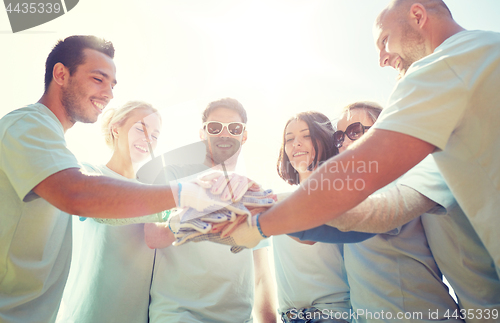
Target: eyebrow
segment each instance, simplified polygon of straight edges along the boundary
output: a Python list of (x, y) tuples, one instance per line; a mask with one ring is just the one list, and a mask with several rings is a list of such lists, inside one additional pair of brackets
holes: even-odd
[[(306, 129), (300, 130), (300, 132), (309, 131), (309, 128), (304, 128)], [(284, 136), (289, 135), (294, 133), (289, 132), (285, 134), (286, 135)]]
[[(92, 73), (96, 73), (101, 75), (105, 78), (107, 79), (111, 79), (109, 75), (100, 70), (94, 70), (90, 72)], [(116, 79), (113, 79), (112, 82), (113, 85), (116, 85), (117, 83)]]
[[(142, 125), (147, 128), (149, 128), (149, 127), (145, 122), (141, 121), (137, 121), (136, 124), (138, 123)], [(154, 129), (153, 132), (159, 133), (161, 132), (157, 129)]]

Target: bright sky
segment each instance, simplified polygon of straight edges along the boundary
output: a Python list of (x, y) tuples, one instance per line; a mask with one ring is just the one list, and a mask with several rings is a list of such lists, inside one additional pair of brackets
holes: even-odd
[[(0, 117), (12, 110), (37, 101), (42, 94), (45, 59), (57, 40), (75, 34), (94, 34), (112, 41), (116, 47), (117, 85), (110, 107), (117, 107), (130, 100), (145, 100), (162, 110), (164, 125), (157, 154), (198, 140), (198, 130), (201, 124), (201, 112), (208, 102), (224, 97), (234, 97), (247, 108), (249, 138), (244, 147), (244, 157), (248, 175), (264, 185), (281, 192), (290, 188), (276, 175), (276, 163), (284, 126), (287, 119), (297, 112), (317, 110), (334, 119), (343, 105), (361, 100), (370, 100), (385, 104), (395, 83), (396, 71), (379, 68), (371, 30), (373, 22), (379, 11), (387, 4), (387, 0), (265, 0), (242, 1), (228, 0), (157, 0), (141, 1), (123, 0), (117, 1), (81, 0), (75, 8), (60, 18), (23, 32), (12, 34), (6, 12), (0, 10), (0, 95), (2, 99)], [(447, 0), (448, 5), (459, 24), (468, 29), (500, 30), (500, 0)], [(68, 145), (80, 160), (101, 163), (107, 162), (109, 153), (103, 142), (98, 125), (78, 125), (67, 131)]]

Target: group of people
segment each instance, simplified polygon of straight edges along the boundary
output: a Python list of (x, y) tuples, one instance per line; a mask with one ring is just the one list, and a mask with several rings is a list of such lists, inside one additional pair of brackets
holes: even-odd
[[(457, 24), (443, 0), (392, 0), (377, 18), (373, 29), (382, 67), (390, 66), (400, 71), (400, 79), (385, 109), (373, 102), (356, 102), (345, 107), (335, 125), (320, 112), (305, 111), (290, 118), (284, 128), (277, 168), (280, 178), (296, 188), (293, 193), (280, 195), (271, 207), (251, 209), (251, 222), (244, 221), (221, 234), (221, 226), (213, 225), (218, 239), (246, 249), (234, 255), (227, 246), (209, 241), (171, 246), (175, 238), (169, 223), (175, 208), (205, 210), (215, 203), (208, 192), (216, 180), (199, 185), (200, 175), (217, 169), (236, 177), (239, 152), (248, 138), (246, 111), (238, 100), (226, 98), (209, 103), (202, 115), (200, 139), (207, 143), (208, 150), (201, 163), (170, 165), (162, 170), (162, 181), (153, 185), (136, 180), (138, 165), (152, 156), (161, 132), (162, 118), (156, 109), (146, 102), (133, 101), (104, 113), (102, 123), (104, 138), (114, 153), (105, 165), (80, 164), (66, 146), (64, 135), (76, 122), (94, 123), (113, 97), (113, 88), (117, 83), (113, 44), (93, 36), (72, 36), (58, 42), (46, 60), (45, 91), (38, 103), (13, 111), (0, 119), (0, 322), (253, 322), (276, 322), (277, 318), (285, 322), (358, 322), (403, 321), (496, 322), (500, 311), (500, 239), (496, 231), (500, 226), (496, 210), (500, 206), (499, 137), (500, 96), (496, 88), (500, 82), (500, 34), (483, 31), (467, 31)], [(443, 274), (454, 289), (458, 303), (451, 297), (442, 280)], [(272, 280), (268, 259), (272, 249), (276, 282)], [(72, 237), (72, 223), (80, 229)], [(346, 184), (361, 184), (348, 190)], [(70, 215), (81, 216), (75, 222)]]

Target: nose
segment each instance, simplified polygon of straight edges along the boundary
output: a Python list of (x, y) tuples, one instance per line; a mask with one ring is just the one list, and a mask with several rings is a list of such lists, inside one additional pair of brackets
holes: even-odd
[(296, 137), (293, 142), (293, 146), (296, 147), (301, 146), (301, 142), (300, 142), (299, 138)]
[(385, 50), (381, 50), (379, 56), (379, 63), (381, 67), (385, 67), (389, 65), (389, 60), (390, 56)]
[(231, 135), (230, 134), (227, 126), (223, 126), (222, 131), (216, 136), (223, 137), (231, 137)]
[(109, 101), (109, 100), (113, 99), (113, 86), (110, 82), (109, 84), (105, 85), (103, 90), (101, 94), (104, 97)]

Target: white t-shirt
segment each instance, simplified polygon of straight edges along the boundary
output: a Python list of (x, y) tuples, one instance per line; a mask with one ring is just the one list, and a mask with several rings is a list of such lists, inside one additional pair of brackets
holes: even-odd
[[(133, 224), (117, 226), (112, 226), (98, 223), (89, 218), (82, 222), (75, 216), (73, 222), (73, 258), (70, 272), (57, 321), (63, 323), (128, 322), (139, 323), (148, 323), (149, 292), (151, 283), (154, 257), (154, 251), (144, 243), (144, 224)], [(94, 166), (83, 164), (86, 172), (126, 180), (134, 181), (112, 171), (104, 165)]]
[(69, 270), (71, 255), (71, 217), (59, 210), (32, 192), (33, 188), (50, 175), (68, 168), (80, 168), (76, 159), (66, 146), (63, 127), (57, 118), (48, 108), (41, 104), (34, 104), (9, 113), (0, 120), (0, 276), (0, 322), (53, 322), (58, 309)]
[(320, 310), (326, 310), (325, 312), (330, 318), (330, 311), (343, 313), (349, 323), (350, 295), (344, 264), (343, 253), (343, 244), (317, 243), (313, 245), (306, 245), (298, 242), (286, 235), (272, 236), (272, 240), (278, 296), (279, 313), (283, 313), (292, 308), (300, 309), (314, 306)]
[(500, 126), (500, 33), (477, 31), (462, 31), (450, 37), (435, 49), (434, 53), (414, 63), (397, 85), (389, 100), (388, 108), (384, 110), (373, 128), (390, 130), (413, 136), (436, 146), (437, 150), (433, 155), (445, 180), (476, 232), (495, 262), (497, 273), (500, 273), (500, 235), (498, 231), (500, 227)]
[[(178, 246), (171, 246), (157, 250), (151, 289), (150, 322), (155, 323), (169, 322), (190, 323), (225, 322), (229, 323), (240, 322), (252, 322), (252, 310), (254, 298), (254, 267), (252, 250), (244, 250), (236, 254), (231, 253), (229, 247), (225, 245), (220, 245), (210, 242), (199, 242), (197, 243), (188, 243)], [(184, 178), (188, 180), (188, 175), (197, 173), (205, 170), (209, 167), (201, 165), (194, 166), (188, 165), (167, 173), (167, 178), (171, 180)]]
[[(381, 234), (359, 243), (344, 245), (344, 256), (349, 285), (351, 289), (351, 302), (354, 313), (361, 314), (355, 317), (354, 322), (392, 322), (398, 319), (408, 319), (404, 322), (430, 322), (434, 319), (446, 319), (447, 310), (450, 317), (458, 308), (441, 279), (441, 274), (430, 250), (421, 221), (421, 216), (386, 234)], [(404, 184), (414, 189), (441, 205), (446, 205), (450, 199), (449, 195), (442, 193), (440, 187), (428, 172), (428, 163), (432, 163), (432, 155), (428, 157), (404, 175), (398, 181), (404, 180)], [(447, 322), (463, 322), (453, 319)], [(406, 315), (412, 315), (410, 320)], [(432, 215), (437, 217), (446, 215)]]

